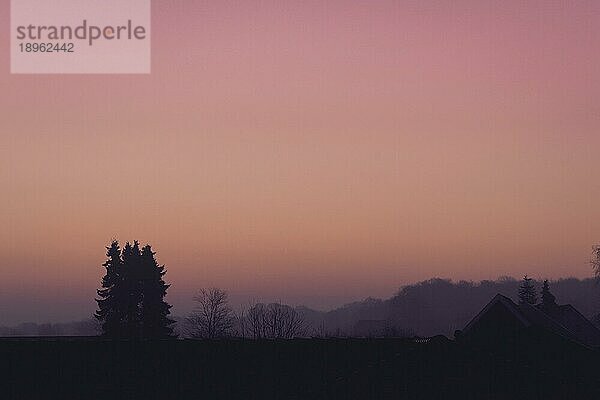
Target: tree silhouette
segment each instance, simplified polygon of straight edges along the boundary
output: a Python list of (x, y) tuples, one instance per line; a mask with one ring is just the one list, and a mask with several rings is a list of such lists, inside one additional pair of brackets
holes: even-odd
[(141, 306), (142, 298), (142, 287), (141, 280), (142, 276), (141, 265), (141, 254), (138, 241), (134, 241), (132, 246), (128, 241), (125, 245), (122, 252), (122, 268), (123, 282), (126, 293), (125, 304), (125, 311), (124, 328), (126, 337), (131, 338), (137, 338), (141, 337), (142, 317), (142, 311)]
[(592, 258), (590, 262), (591, 265), (597, 278), (600, 280), (600, 245), (597, 245), (592, 247)]
[(188, 324), (190, 328), (190, 336), (197, 338), (203, 338), (208, 339), (229, 337), (232, 334), (235, 317), (233, 312), (228, 303), (228, 297), (227, 292), (216, 288), (210, 289), (201, 289), (193, 299), (197, 304), (195, 309), (187, 319)]
[(249, 308), (246, 315), (249, 330), (253, 338), (258, 339), (262, 338), (279, 339), (291, 339), (295, 337), (301, 336), (306, 333), (306, 323), (304, 316), (291, 307), (280, 303), (272, 303), (267, 305), (259, 303)]
[(556, 305), (556, 299), (554, 295), (550, 292), (548, 280), (544, 280), (542, 289), (541, 294), (542, 303), (542, 307), (548, 309)]
[(265, 338), (266, 336), (266, 325), (265, 320), (266, 316), (265, 305), (261, 303), (251, 305), (246, 314), (246, 319), (249, 332), (252, 338), (256, 339)]
[(139, 241), (134, 241), (132, 246), (128, 241), (121, 251), (118, 243), (115, 239), (107, 249), (108, 260), (102, 265), (106, 268), (106, 273), (102, 280), (102, 288), (98, 290), (98, 309), (95, 315), (102, 326), (102, 334), (107, 337), (114, 338), (159, 338), (172, 336), (173, 330), (170, 326), (175, 322), (168, 318), (171, 306), (163, 300), (169, 286), (164, 282), (165, 266), (159, 266), (154, 257), (154, 253), (149, 245), (140, 250)]
[(102, 280), (102, 288), (96, 291), (100, 299), (96, 299), (98, 305), (98, 309), (95, 314), (96, 319), (101, 323), (102, 335), (105, 336), (115, 338), (121, 337), (124, 333), (122, 323), (125, 312), (124, 307), (125, 293), (121, 274), (122, 270), (121, 250), (117, 241), (115, 239), (107, 249), (107, 254), (108, 259), (102, 264), (106, 269), (106, 273)]
[(535, 286), (532, 279), (525, 275), (521, 284), (519, 288), (519, 303), (522, 304), (526, 303), (532, 305), (536, 304), (537, 300), (537, 296)]
[(147, 245), (142, 249), (141, 258), (142, 290), (143, 295), (142, 302), (142, 336), (145, 338), (164, 338), (173, 336), (173, 329), (171, 326), (175, 321), (169, 318), (170, 310), (172, 306), (167, 303), (164, 298), (170, 285), (166, 284), (163, 278), (166, 272), (164, 265), (159, 265), (155, 258), (155, 254), (150, 245)]

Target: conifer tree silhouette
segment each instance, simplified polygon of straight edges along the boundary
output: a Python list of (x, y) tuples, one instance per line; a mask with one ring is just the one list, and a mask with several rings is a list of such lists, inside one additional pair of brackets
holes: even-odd
[(542, 305), (543, 308), (548, 309), (556, 305), (556, 299), (554, 295), (550, 292), (548, 280), (544, 280), (542, 289), (541, 293)]
[(537, 296), (535, 287), (532, 279), (525, 275), (522, 282), (521, 286), (519, 288), (519, 303), (522, 304), (527, 303), (533, 305), (535, 305), (537, 301)]
[(132, 246), (128, 241), (125, 245), (122, 252), (122, 271), (124, 287), (127, 295), (125, 299), (125, 308), (124, 329), (126, 337), (131, 338), (137, 338), (141, 337), (141, 302), (142, 298), (141, 275), (141, 254), (138, 241), (134, 241)]
[(122, 322), (125, 311), (123, 307), (124, 293), (124, 288), (122, 284), (122, 278), (121, 274), (122, 270), (121, 250), (118, 241), (114, 240), (107, 249), (106, 254), (108, 258), (103, 265), (106, 269), (106, 273), (102, 280), (102, 288), (96, 291), (100, 299), (96, 299), (98, 305), (98, 309), (95, 314), (96, 319), (101, 323), (102, 335), (107, 337), (116, 338), (123, 336), (123, 329)]
[(166, 284), (162, 277), (166, 274), (165, 265), (159, 265), (155, 258), (155, 254), (150, 245), (146, 245), (142, 250), (141, 256), (142, 290), (143, 294), (142, 305), (142, 336), (145, 338), (164, 338), (173, 336), (173, 329), (171, 326), (175, 321), (168, 318), (171, 306), (164, 299), (170, 285)]
[(121, 251), (119, 244), (115, 239), (107, 249), (108, 260), (102, 265), (106, 268), (106, 273), (102, 280), (102, 288), (98, 290), (98, 309), (94, 316), (100, 321), (102, 328), (102, 335), (111, 338), (163, 338), (173, 336), (172, 320), (168, 318), (171, 306), (163, 299), (170, 285), (166, 284), (163, 278), (166, 272), (165, 267), (158, 264), (155, 258), (155, 254), (149, 244), (140, 250), (139, 242), (135, 241), (131, 245), (128, 241)]

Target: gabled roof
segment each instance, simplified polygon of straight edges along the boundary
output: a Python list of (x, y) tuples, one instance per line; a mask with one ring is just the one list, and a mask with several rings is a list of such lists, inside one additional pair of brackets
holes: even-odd
[[(588, 345), (593, 345), (600, 344), (600, 331), (573, 307), (569, 305), (554, 306), (552, 310), (547, 310), (539, 306), (534, 306), (526, 303), (517, 305), (509, 298), (498, 293), (463, 329), (463, 333), (468, 333), (481, 319), (491, 308), (498, 304), (502, 305), (512, 315), (526, 328), (533, 326), (544, 329), (544, 330), (581, 344)], [(584, 325), (587, 329), (587, 335), (585, 336), (576, 331), (568, 322), (575, 319), (580, 325)], [(598, 341), (594, 340), (590, 341), (590, 337), (595, 338), (595, 332), (598, 332)]]
[(533, 325), (544, 329), (553, 333), (572, 340), (578, 341), (575, 335), (566, 327), (561, 324), (561, 323), (542, 311), (537, 307), (526, 303), (518, 305), (519, 309), (531, 323)]
[(596, 346), (600, 346), (600, 330), (579, 312), (576, 308), (569, 304), (564, 305), (555, 305), (551, 307), (544, 307), (540, 305), (536, 307), (566, 328), (581, 342), (591, 344)]
[(529, 327), (531, 324), (527, 318), (519, 311), (519, 307), (509, 298), (500, 294), (497, 294), (470, 322), (466, 325), (462, 332), (467, 333), (472, 327), (478, 323), (482, 316), (483, 316), (494, 306), (498, 303), (502, 304), (509, 312), (514, 315), (516, 319), (520, 321), (525, 327)]

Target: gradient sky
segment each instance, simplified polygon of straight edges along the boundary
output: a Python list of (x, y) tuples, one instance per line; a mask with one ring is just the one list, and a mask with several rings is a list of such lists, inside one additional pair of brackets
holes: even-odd
[(195, 288), (216, 285), (229, 290), (235, 303), (266, 299), (326, 308), (368, 296), (389, 296), (403, 284), (436, 276), (476, 280), (528, 273), (536, 278), (589, 277), (589, 250), (600, 238), (600, 2), (594, 1), (294, 1), (155, 1), (153, 5), (152, 75), (9, 75), (9, 0), (0, 0), (0, 324), (68, 320), (89, 317), (95, 309), (93, 298), (103, 273), (104, 247), (113, 238), (150, 242), (167, 268), (175, 314), (188, 312)]

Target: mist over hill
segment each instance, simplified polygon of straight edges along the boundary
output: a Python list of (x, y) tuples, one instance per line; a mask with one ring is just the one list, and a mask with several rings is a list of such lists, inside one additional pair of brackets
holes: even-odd
[(43, 323), (39, 324), (30, 322), (26, 323), (22, 323), (15, 326), (0, 326), (0, 337), (19, 336), (23, 337), (48, 336), (94, 336), (100, 334), (100, 325), (94, 319), (88, 319), (84, 320), (62, 323)]
[[(462, 329), (498, 292), (516, 301), (520, 281), (510, 277), (502, 277), (495, 281), (485, 280), (480, 282), (464, 281), (454, 282), (448, 279), (435, 278), (402, 287), (395, 296), (388, 299), (367, 298), (326, 312), (315, 310), (301, 306), (295, 308), (306, 320), (306, 336), (356, 336), (381, 335), (383, 327), (389, 330), (391, 335), (430, 336), (441, 334), (452, 337), (455, 330)], [(550, 282), (550, 288), (559, 304), (571, 304), (588, 318), (596, 323), (600, 322), (600, 285), (597, 280), (590, 278), (586, 279), (566, 278)], [(67, 323), (48, 323), (44, 324), (26, 323), (11, 327), (0, 326), (0, 336), (88, 336), (98, 334), (98, 324), (93, 319)], [(177, 324), (176, 329), (180, 336), (186, 336), (182, 325), (184, 318), (176, 315)], [(534, 281), (539, 294), (541, 289), (542, 281)]]
[[(443, 334), (452, 337), (455, 330), (462, 329), (498, 292), (516, 300), (520, 281), (509, 277), (502, 277), (495, 281), (486, 280), (479, 282), (464, 281), (454, 282), (448, 279), (436, 278), (402, 287), (395, 296), (388, 299), (378, 299), (368, 298), (362, 301), (352, 303), (328, 312), (305, 311), (306, 318), (310, 321), (311, 325), (332, 334), (338, 333), (350, 335), (356, 334), (355, 327), (359, 321), (372, 321), (376, 327), (376, 321), (384, 321), (391, 327), (420, 336), (428, 336)], [(600, 284), (594, 279), (584, 279), (569, 278), (550, 281), (550, 287), (559, 304), (571, 304), (587, 317), (593, 320), (600, 312)], [(539, 292), (542, 282), (536, 280), (535, 284)]]

